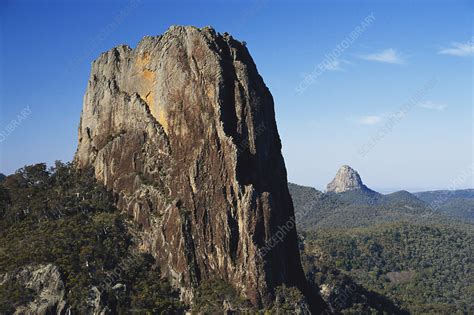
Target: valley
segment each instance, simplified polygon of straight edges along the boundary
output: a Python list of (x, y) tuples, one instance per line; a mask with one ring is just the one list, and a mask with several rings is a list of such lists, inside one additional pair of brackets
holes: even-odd
[[(474, 280), (473, 276), (474, 230), (470, 214), (474, 209), (467, 206), (474, 195), (472, 190), (411, 193), (403, 191), (382, 195), (364, 186), (357, 173), (359, 183), (355, 183), (337, 193), (329, 191), (324, 193), (312, 188), (289, 183), (289, 189), (293, 199), (300, 237), (303, 265), (307, 275), (323, 292), (331, 292), (324, 296), (332, 308), (346, 314), (392, 309), (392, 312), (418, 314), (469, 314), (473, 313)], [(381, 301), (381, 295), (393, 304), (379, 305), (371, 300)], [(443, 200), (442, 206), (437, 207), (432, 200)], [(344, 186), (350, 180), (343, 178)]]

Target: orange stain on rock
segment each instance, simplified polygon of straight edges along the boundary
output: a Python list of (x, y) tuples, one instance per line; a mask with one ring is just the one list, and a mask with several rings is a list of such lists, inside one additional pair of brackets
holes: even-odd
[(140, 95), (147, 103), (151, 113), (154, 117), (163, 127), (166, 133), (168, 133), (168, 125), (167, 116), (163, 108), (156, 104), (155, 95), (156, 74), (154, 70), (150, 70), (151, 55), (147, 52), (145, 52), (137, 57), (135, 63), (140, 79), (138, 83), (138, 90), (141, 91)]

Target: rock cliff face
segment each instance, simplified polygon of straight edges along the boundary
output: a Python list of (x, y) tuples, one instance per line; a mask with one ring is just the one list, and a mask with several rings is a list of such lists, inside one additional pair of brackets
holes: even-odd
[(58, 268), (50, 263), (46, 265), (30, 266), (21, 268), (16, 272), (0, 275), (0, 285), (12, 279), (21, 286), (30, 290), (33, 297), (32, 300), (25, 305), (18, 306), (13, 314), (36, 314), (40, 315), (51, 314), (61, 314), (65, 313), (65, 287)]
[(119, 208), (131, 215), (136, 223), (134, 231), (141, 250), (152, 253), (168, 276), (181, 288), (185, 299), (191, 300), (193, 290), (202, 280), (219, 277), (233, 285), (257, 306), (268, 305), (273, 297), (273, 290), (277, 285), (297, 286), (307, 297), (314, 311), (319, 311), (324, 304), (318, 295), (308, 288), (300, 262), (296, 230), (290, 229), (285, 238), (264, 255), (258, 253), (278, 230), (295, 216), (288, 189), (286, 171), (281, 153), (281, 145), (275, 121), (273, 100), (245, 46), (226, 34), (218, 34), (212, 28), (171, 27), (163, 36), (143, 38), (136, 48), (120, 46), (102, 54), (93, 64), (84, 101), (79, 130), (79, 142), (75, 160), (78, 167), (93, 166), (97, 178), (117, 194)]
[(348, 191), (356, 190), (371, 191), (368, 187), (364, 185), (358, 173), (353, 169), (349, 166), (343, 165), (338, 171), (335, 177), (327, 186), (327, 192), (333, 192), (338, 193)]

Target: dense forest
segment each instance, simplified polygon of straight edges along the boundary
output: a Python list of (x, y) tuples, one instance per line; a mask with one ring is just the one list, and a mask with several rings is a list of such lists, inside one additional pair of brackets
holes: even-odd
[[(315, 266), (327, 266), (338, 270), (343, 274), (348, 276), (366, 289), (380, 294), (394, 301), (402, 308), (414, 314), (428, 313), (433, 314), (462, 314), (472, 312), (474, 291), (474, 261), (472, 255), (474, 251), (474, 235), (472, 227), (466, 226), (420, 225), (401, 222), (366, 228), (320, 230), (316, 232), (303, 233), (304, 255), (304, 265), (309, 273)], [(321, 284), (321, 279), (325, 278), (325, 273), (314, 272), (315, 283)]]
[(448, 215), (458, 218), (474, 222), (474, 189), (465, 189), (463, 190), (459, 190), (449, 191), (445, 190), (422, 192), (415, 193), (414, 195), (421, 200), (422, 200), (431, 205), (442, 213)]
[[(114, 197), (95, 181), (92, 170), (77, 171), (72, 165), (59, 162), (49, 170), (44, 163), (25, 167), (13, 174), (0, 179), (0, 314), (10, 314), (38, 298), (38, 289), (20, 278), (30, 267), (53, 266), (59, 271), (60, 279), (64, 284), (64, 302), (67, 309), (81, 313), (88, 313), (98, 305), (105, 311), (122, 314), (132, 311), (144, 314), (198, 312), (213, 314), (225, 309), (243, 312), (258, 312), (231, 285), (219, 279), (202, 283), (196, 290), (193, 306), (180, 303), (179, 294), (161, 273), (153, 258), (146, 254), (138, 253), (128, 227), (130, 220), (116, 209)], [(308, 279), (327, 301), (333, 312), (345, 314), (473, 314), (474, 279), (473, 270), (474, 235), (472, 225), (449, 220), (440, 225), (438, 220), (424, 221), (399, 221), (409, 214), (416, 216), (414, 209), (422, 209), (423, 203), (402, 192), (385, 199), (375, 195), (354, 198), (354, 194), (325, 194), (308, 187), (296, 193), (292, 191), (298, 221), (303, 211), (306, 222), (299, 225), (302, 260)], [(306, 302), (300, 292), (291, 288), (280, 287), (275, 292), (276, 300), (269, 313), (289, 313), (297, 309), (304, 309)], [(369, 211), (356, 219), (347, 214), (334, 216), (330, 210)], [(383, 215), (400, 208), (404, 208), (401, 216), (386, 216), (386, 222), (379, 223)], [(375, 213), (381, 213), (377, 220), (372, 220)], [(320, 203), (307, 203), (315, 199)], [(339, 217), (344, 219), (333, 224)]]
[[(167, 281), (160, 276), (160, 272), (150, 256), (132, 252), (132, 240), (125, 227), (126, 221), (114, 206), (114, 199), (104, 188), (97, 184), (91, 171), (78, 172), (71, 165), (57, 162), (54, 168), (48, 169), (44, 163), (22, 168), (14, 174), (4, 178), (0, 186), (0, 314), (11, 314), (17, 306), (26, 304), (34, 299), (35, 293), (32, 289), (21, 284), (15, 274), (24, 267), (51, 264), (58, 267), (65, 285), (65, 298), (70, 309), (80, 313), (89, 313), (94, 302), (91, 296), (96, 289), (101, 289), (101, 304), (120, 313), (130, 309), (145, 310), (156, 313), (178, 311), (183, 308), (178, 296)], [(120, 271), (117, 277), (117, 267)]]
[(429, 223), (458, 223), (470, 220), (471, 213), (474, 209), (469, 204), (472, 200), (466, 198), (462, 199), (451, 197), (444, 200), (443, 207), (433, 206), (427, 202), (406, 191), (400, 191), (385, 195), (372, 191), (350, 191), (339, 193), (323, 193), (311, 187), (307, 187), (289, 183), (289, 189), (294, 203), (297, 222), (299, 230), (316, 230), (320, 228), (341, 228), (366, 227), (383, 223), (400, 221), (415, 222), (422, 224)]
[[(289, 188), (293, 198), (301, 243), (303, 264), (308, 276), (324, 295), (327, 290), (326, 298), (333, 308), (346, 314), (386, 310), (390, 313), (435, 314), (474, 314), (474, 257), (474, 230), (470, 219), (472, 190), (450, 192), (444, 191), (431, 193), (413, 194), (403, 191), (385, 195), (374, 192), (349, 191), (342, 193), (322, 193), (313, 188), (289, 184)], [(386, 301), (381, 306), (370, 301)], [(443, 206), (431, 206), (435, 200)], [(362, 308), (361, 301), (369, 302)]]
[[(131, 312), (139, 314), (173, 314), (188, 311), (212, 314), (226, 310), (257, 313), (248, 300), (243, 299), (231, 285), (219, 279), (203, 282), (196, 290), (192, 306), (181, 303), (179, 294), (162, 275), (152, 256), (137, 252), (127, 226), (132, 221), (116, 209), (114, 197), (96, 182), (92, 169), (79, 171), (70, 164), (56, 162), (55, 166), (48, 169), (45, 164), (27, 166), (0, 180), (0, 314), (12, 314), (18, 309), (41, 298), (41, 287), (56, 281), (64, 283), (64, 310), (71, 310), (75, 314), (89, 314), (98, 309), (108, 314), (127, 314)], [(305, 310), (306, 302), (300, 291), (292, 288), (279, 287), (276, 291), (276, 300), (268, 312), (293, 312), (296, 308)], [(40, 270), (55, 270), (59, 269), (60, 279), (46, 279), (42, 284), (24, 280), (27, 270), (31, 270), (38, 275)], [(57, 309), (47, 309), (48, 312), (56, 313)]]

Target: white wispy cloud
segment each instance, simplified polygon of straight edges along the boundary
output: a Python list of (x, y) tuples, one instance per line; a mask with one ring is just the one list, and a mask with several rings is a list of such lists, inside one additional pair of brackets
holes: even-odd
[(329, 60), (323, 63), (322, 66), (325, 70), (332, 71), (342, 71), (343, 69), (343, 65), (345, 64), (349, 64), (349, 62), (345, 60), (339, 59), (332, 59), (334, 60)]
[(445, 54), (455, 56), (465, 57), (466, 56), (474, 56), (474, 39), (471, 39), (473, 40), (464, 43), (460, 43), (456, 42), (452, 43), (450, 48), (443, 49), (438, 52), (440, 54)]
[(375, 125), (382, 122), (383, 118), (382, 116), (374, 115), (366, 115), (368, 116), (363, 116), (356, 118), (356, 122), (359, 124), (366, 125)]
[(435, 103), (431, 101), (427, 101), (418, 104), (419, 107), (432, 110), (442, 111), (448, 106), (445, 104), (441, 104)]
[(399, 52), (392, 48), (377, 52), (377, 53), (362, 55), (358, 56), (362, 59), (366, 60), (379, 62), (383, 63), (400, 64), (404, 63), (404, 59)]
[(342, 70), (341, 63), (339, 60), (332, 60), (322, 65), (325, 70), (334, 71), (338, 71)]

